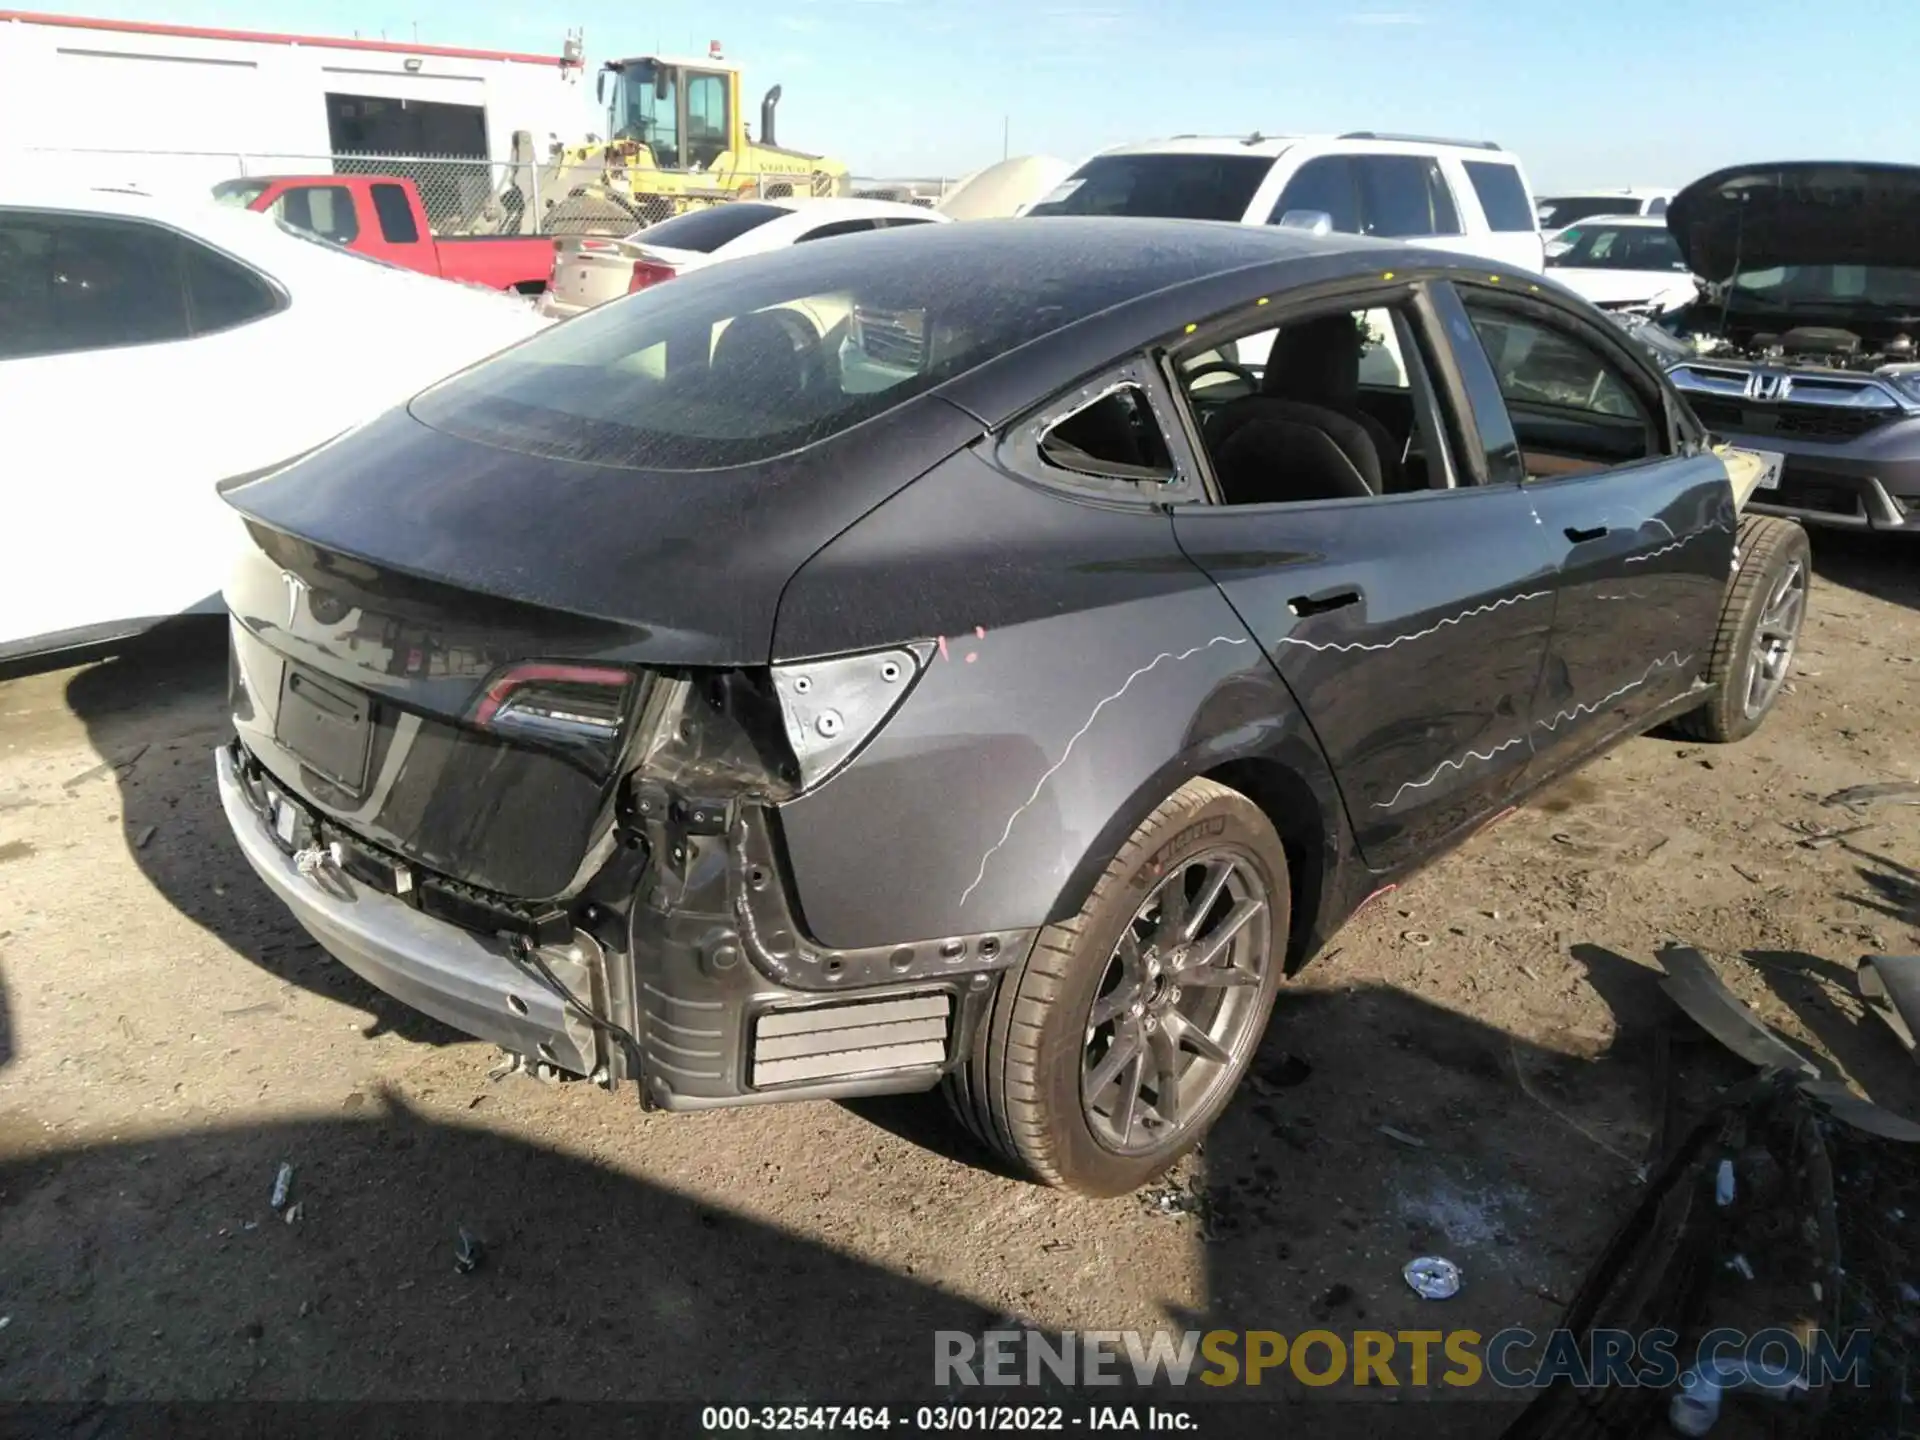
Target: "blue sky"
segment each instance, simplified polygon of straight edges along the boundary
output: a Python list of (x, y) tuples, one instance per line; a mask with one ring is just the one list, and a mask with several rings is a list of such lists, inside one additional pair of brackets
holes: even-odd
[(767, 86), (782, 83), (781, 141), (843, 158), (859, 175), (954, 175), (1001, 157), (1003, 116), (1014, 153), (1048, 152), (1073, 161), (1104, 145), (1174, 133), (1280, 133), (1373, 128), (1496, 139), (1521, 155), (1537, 190), (1684, 182), (1722, 164), (1785, 158), (1915, 159), (1920, 146), (1901, 114), (1920, 40), (1920, 7), (1900, 0), (1850, 0), (1843, 12), (1779, 0), (1608, 0), (1601, 4), (1523, 4), (1516, 0), (1290, 0), (788, 0), (550, 0), (536, 5), (490, 0), (95, 0), (71, 13), (240, 28), (418, 38), (423, 42), (557, 53), (568, 26), (583, 28), (590, 66), (614, 54), (703, 52), (715, 38), (745, 70), (750, 115)]

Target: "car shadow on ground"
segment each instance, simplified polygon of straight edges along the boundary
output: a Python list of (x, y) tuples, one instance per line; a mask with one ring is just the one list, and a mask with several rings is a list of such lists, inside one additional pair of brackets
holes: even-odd
[(64, 698), (119, 787), (121, 826), (128, 852), (150, 883), (175, 909), (240, 954), (285, 981), (369, 1013), (368, 1037), (389, 1032), (426, 1043), (447, 1044), (466, 1038), (377, 991), (325, 954), (249, 869), (226, 823), (213, 777), (213, 751), (233, 733), (226, 712), (227, 653), (225, 627), (215, 624), (185, 628), (138, 643), (74, 673)]
[(1888, 602), (1920, 610), (1920, 536), (1862, 533), (1810, 528), (1815, 576)]
[[(14, 1399), (598, 1399), (844, 1403), (1037, 1398), (934, 1384), (935, 1331), (980, 1333), (1008, 1322), (961, 1291), (990, 1288), (995, 1252), (1039, 1243), (1017, 1229), (988, 1238), (976, 1268), (947, 1289), (735, 1212), (724, 1194), (701, 1199), (510, 1135), (424, 1111), (389, 1089), (349, 1117), (289, 1121), (62, 1150), (33, 1135), (0, 1146), (0, 1293), (10, 1323), (0, 1355), (0, 1392)], [(1210, 1137), (1190, 1190), (1200, 1208), (1166, 1207), (1167, 1186), (1104, 1203), (1033, 1191), (1034, 1206), (1149, 1212), (1135, 1223), (1186, 1226), (1204, 1257), (1204, 1307), (1164, 1304), (1168, 1329), (1354, 1330), (1547, 1328), (1635, 1194), (1631, 1174), (1572, 1126), (1636, 1125), (1624, 1100), (1609, 1118), (1593, 1094), (1619, 1089), (1607, 1055), (1583, 1060), (1520, 1046), (1539, 1086), (1574, 1120), (1546, 1115), (1515, 1085), (1513, 1038), (1398, 991), (1357, 990), (1284, 998), (1255, 1080)], [(1446, 1389), (1438, 1360), (1426, 1389), (1374, 1390), (1305, 1387), (1282, 1370), (1257, 1390), (1158, 1389), (1161, 1401), (1285, 1400), (1312, 1435), (1496, 1435), (1516, 1414), (1518, 1396)], [(1466, 1288), (1443, 1305), (1416, 1297), (1399, 1273), (1414, 1254), (1443, 1254), (1463, 1267)], [(925, 1181), (881, 1171), (864, 1203), (889, 1206)], [(1087, 1402), (1138, 1400), (1139, 1393), (1052, 1385), (1041, 1399)], [(294, 1165), (291, 1224), (268, 1204), (281, 1162)], [(478, 1268), (460, 1271), (461, 1231), (481, 1242)], [(1089, 1265), (1128, 1263), (1073, 1238)], [(723, 1125), (725, 1117), (679, 1117), (657, 1123)]]
[[(867, 1263), (631, 1176), (482, 1128), (446, 1124), (391, 1096), (351, 1118), (215, 1131), (61, 1153), (0, 1143), (0, 1293), (14, 1317), (0, 1360), (0, 1393), (38, 1397), (175, 1396), (796, 1399), (931, 1396), (932, 1331), (983, 1328), (997, 1315), (957, 1292), (994, 1293), (994, 1248), (1041, 1244), (1035, 1235), (996, 1235), (948, 1291)], [(1663, 1004), (1651, 967), (1589, 945), (1574, 955), (1616, 1019), (1615, 1036), (1508, 1033), (1399, 989), (1286, 986), (1249, 1080), (1196, 1159), (1141, 1194), (1108, 1202), (1128, 1224), (1182, 1226), (1203, 1259), (1199, 1310), (1169, 1292), (1163, 1306), (1170, 1327), (1382, 1329), (1548, 1327), (1629, 1205), (1652, 1126), (1645, 1038)], [(118, 783), (127, 851), (167, 901), (234, 951), (288, 981), (363, 1009), (383, 1028), (429, 1045), (462, 1039), (366, 986), (312, 945), (252, 875), (230, 838), (211, 780), (211, 750), (226, 737), (223, 648), (127, 654), (72, 676), (66, 698)], [(971, 1167), (993, 1167), (933, 1095), (850, 1106), (867, 1121)], [(1285, 1380), (1261, 1393), (1315, 1404), (1314, 1434), (1335, 1433), (1334, 1416), (1376, 1436), (1397, 1407), (1319, 1404), (1333, 1394)], [(1461, 1264), (1466, 1288), (1442, 1307), (1415, 1295), (1400, 1270), (1420, 1253)], [(297, 1165), (301, 1219), (287, 1227), (265, 1205), (280, 1160)], [(1460, 1434), (1496, 1434), (1515, 1406), (1443, 1405)], [(452, 1251), (461, 1226), (487, 1243), (487, 1266), (456, 1275)], [(871, 1203), (889, 1206), (920, 1180), (881, 1175)], [(1089, 1202), (1034, 1191), (1034, 1203), (1070, 1217)], [(1126, 1264), (1125, 1256), (1090, 1250), (1084, 1264)], [(726, 1125), (714, 1115), (663, 1123)], [(1422, 1419), (1408, 1433), (1443, 1433)]]

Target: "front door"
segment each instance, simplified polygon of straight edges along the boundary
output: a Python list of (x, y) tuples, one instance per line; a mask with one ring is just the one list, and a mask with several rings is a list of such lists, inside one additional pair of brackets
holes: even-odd
[[(1515, 798), (1532, 756), (1534, 699), (1552, 625), (1556, 558), (1519, 483), (1488, 484), (1462, 464), (1458, 427), (1443, 415), (1432, 380), (1431, 343), (1415, 306), (1379, 304), (1351, 312), (1362, 339), (1357, 372), (1365, 379), (1352, 406), (1375, 419), (1368, 428), (1394, 476), (1395, 489), (1362, 497), (1234, 504), (1236, 488), (1251, 479), (1246, 493), (1273, 494), (1243, 473), (1244, 441), (1207, 446), (1221, 504), (1181, 506), (1175, 512), (1175, 532), (1186, 553), (1212, 577), (1266, 651), (1311, 723), (1339, 781), (1366, 863), (1383, 871), (1415, 860)], [(1202, 362), (1180, 368), (1200, 433), (1222, 435), (1219, 364)]]

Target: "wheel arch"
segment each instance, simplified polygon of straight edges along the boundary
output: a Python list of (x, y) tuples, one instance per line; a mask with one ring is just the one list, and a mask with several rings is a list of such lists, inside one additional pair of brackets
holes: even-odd
[(1096, 832), (1061, 886), (1046, 919), (1050, 924), (1071, 917), (1126, 839), (1180, 786), (1194, 777), (1208, 778), (1248, 797), (1272, 823), (1285, 849), (1289, 870), (1290, 914), (1284, 973), (1294, 974), (1320, 946), (1341, 915), (1340, 903), (1351, 845), (1333, 777), (1316, 742), (1290, 710), (1275, 721), (1278, 731), (1250, 744), (1225, 737), (1193, 745), (1139, 784)]

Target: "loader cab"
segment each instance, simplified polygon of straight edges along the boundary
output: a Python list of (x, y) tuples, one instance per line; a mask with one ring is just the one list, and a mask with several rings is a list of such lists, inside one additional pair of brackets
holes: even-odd
[(607, 106), (607, 133), (610, 139), (646, 146), (657, 169), (708, 171), (724, 153), (741, 153), (746, 143), (740, 108), (740, 74), (714, 58), (706, 62), (684, 62), (649, 56), (607, 62), (598, 79), (598, 99)]

